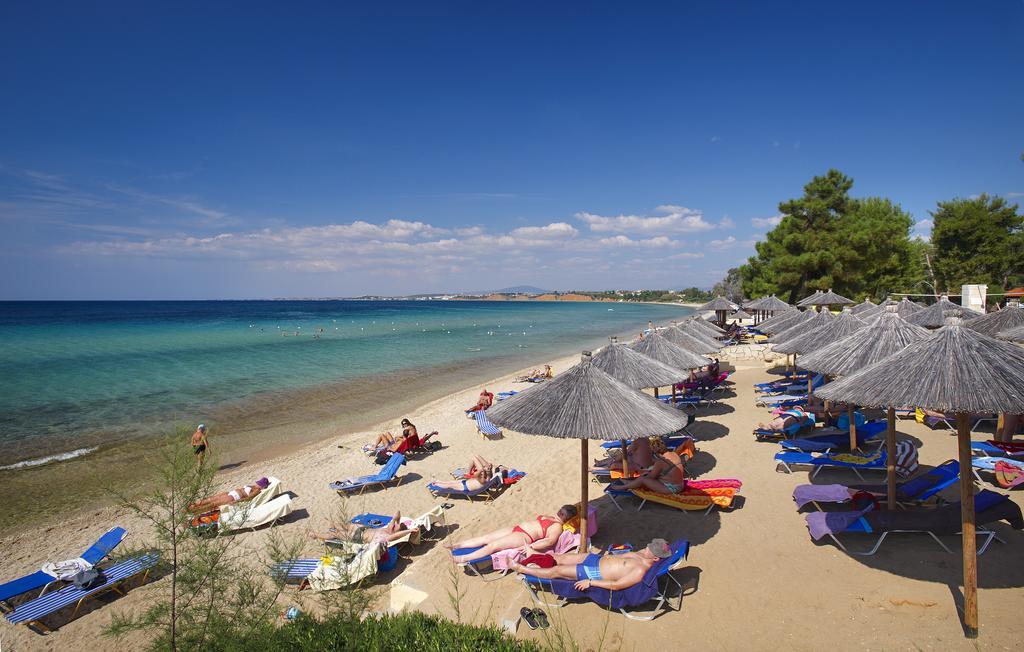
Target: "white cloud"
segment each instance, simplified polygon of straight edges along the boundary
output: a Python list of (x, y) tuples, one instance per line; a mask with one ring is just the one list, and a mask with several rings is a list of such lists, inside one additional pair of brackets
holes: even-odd
[(704, 252), (681, 252), (679, 253), (673, 254), (666, 257), (667, 260), (676, 260), (695, 259), (699, 259), (704, 257)]
[(597, 240), (599, 244), (607, 246), (622, 247), (665, 247), (678, 245), (679, 243), (665, 236), (658, 236), (653, 238), (634, 240), (622, 234)]
[(728, 238), (711, 240), (708, 245), (710, 249), (721, 250), (731, 248), (737, 243), (737, 239), (732, 236), (726, 237)]
[(664, 213), (664, 215), (644, 216), (633, 215), (603, 216), (587, 212), (578, 212), (575, 217), (588, 225), (591, 231), (609, 233), (687, 233), (711, 230), (715, 226), (705, 221), (701, 211), (677, 205), (662, 205), (655, 209), (655, 213)]
[(539, 227), (531, 226), (517, 228), (510, 232), (513, 237), (536, 238), (555, 238), (574, 237), (578, 234), (578, 230), (567, 223), (562, 222), (558, 222)]
[(165, 204), (186, 212), (195, 214), (212, 221), (218, 222), (227, 217), (227, 212), (205, 206), (190, 198), (168, 197), (142, 191), (132, 188), (119, 186), (114, 184), (106, 184), (109, 190), (147, 202)]
[(752, 225), (758, 228), (765, 228), (777, 226), (783, 219), (784, 215), (779, 214), (768, 218), (752, 218), (750, 221)]
[(1006, 198), (1013, 198), (1024, 197), (1024, 192), (1008, 192), (1004, 194)]
[(721, 141), (720, 137), (716, 135), (713, 136), (709, 138), (709, 142), (713, 143), (717, 143)]
[(727, 216), (725, 216), (719, 222), (718, 226), (723, 229), (731, 229), (735, 227), (735, 224), (733, 220)]
[(933, 227), (933, 221), (930, 219), (922, 219), (914, 224), (914, 231), (920, 233), (925, 234), (929, 233)]

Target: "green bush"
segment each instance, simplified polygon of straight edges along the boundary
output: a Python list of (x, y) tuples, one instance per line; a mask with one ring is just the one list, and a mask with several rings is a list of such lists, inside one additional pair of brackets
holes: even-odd
[(206, 650), (278, 652), (301, 650), (349, 650), (372, 651), (446, 652), (453, 650), (486, 650), (490, 652), (517, 651), (533, 652), (542, 649), (530, 642), (519, 641), (494, 627), (480, 627), (456, 623), (439, 617), (415, 612), (396, 615), (372, 616), (360, 621), (341, 614), (329, 616), (322, 620), (304, 615), (280, 627), (269, 625), (240, 640), (218, 640), (207, 646)]

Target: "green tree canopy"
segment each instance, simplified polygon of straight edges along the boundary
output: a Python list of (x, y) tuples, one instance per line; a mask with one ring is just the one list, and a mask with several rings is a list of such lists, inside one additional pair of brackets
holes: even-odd
[(983, 283), (992, 288), (1007, 289), (1024, 281), (1024, 215), (1019, 214), (1017, 204), (1009, 205), (1002, 197), (990, 197), (984, 194), (974, 199), (957, 198), (938, 204), (937, 210), (932, 213), (934, 224), (931, 237), (934, 254), (933, 264), (937, 282), (941, 290), (956, 291), (963, 284)]
[(773, 293), (792, 304), (813, 291), (831, 289), (850, 298), (879, 297), (891, 290), (916, 283), (923, 271), (909, 237), (913, 222), (911, 216), (889, 200), (878, 198), (854, 199), (849, 194), (854, 181), (833, 168), (822, 176), (817, 176), (804, 186), (804, 196), (778, 204), (784, 218), (756, 247), (757, 254), (739, 269), (745, 295), (755, 297)]

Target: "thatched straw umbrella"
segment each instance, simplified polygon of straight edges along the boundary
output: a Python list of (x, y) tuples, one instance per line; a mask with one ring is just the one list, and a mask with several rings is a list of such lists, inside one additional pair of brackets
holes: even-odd
[(716, 350), (720, 349), (724, 346), (718, 339), (721, 335), (717, 328), (713, 331), (706, 327), (712, 325), (702, 320), (685, 320), (673, 325), (669, 330), (670, 331), (674, 329), (680, 331), (700, 340), (704, 343), (714, 345)]
[(876, 304), (869, 299), (865, 299), (864, 301), (856, 305), (851, 308), (851, 312), (856, 315), (858, 315), (864, 311), (872, 310), (878, 307), (878, 304)]
[(964, 320), (964, 326), (992, 337), (997, 337), (999, 333), (1020, 326), (1024, 326), (1024, 309), (1016, 305), (1012, 305), (993, 312)]
[(807, 306), (819, 307), (842, 306), (854, 305), (856, 302), (850, 299), (836, 293), (830, 288), (827, 292), (821, 293), (817, 296), (810, 297), (805, 301), (808, 301)]
[(1005, 331), (998, 332), (998, 337), (1001, 339), (1020, 343), (1024, 343), (1024, 326), (1019, 326)]
[(755, 318), (755, 323), (760, 323), (770, 316), (773, 317), (778, 314), (792, 310), (793, 307), (778, 298), (773, 294), (758, 301)]
[(716, 319), (720, 327), (724, 327), (726, 313), (734, 310), (738, 307), (723, 297), (719, 296), (699, 308), (700, 311), (714, 311), (716, 314)]
[(739, 320), (748, 319), (752, 316), (746, 312), (742, 309), (738, 309), (728, 317), (730, 318)]
[(819, 290), (815, 290), (814, 293), (797, 302), (796, 307), (810, 307), (815, 304), (811, 303), (820, 297), (823, 293)]
[(828, 311), (816, 312), (808, 311), (809, 318), (803, 319), (795, 322), (787, 328), (772, 335), (769, 339), (769, 343), (778, 344), (784, 342), (789, 339), (807, 332), (813, 329), (828, 323), (837, 317)]
[[(897, 314), (905, 320), (924, 309), (923, 307), (905, 297), (897, 302), (895, 302)], [(888, 301), (893, 301), (890, 299), (883, 305), (888, 305)]]
[(956, 413), (960, 475), (964, 576), (964, 624), (968, 637), (977, 637), (978, 622), (975, 514), (971, 473), (971, 443), (969, 414), (979, 412), (1024, 414), (1024, 350), (964, 327), (959, 319), (953, 317), (946, 325), (929, 337), (911, 344), (901, 351), (856, 373), (816, 390), (816, 394), (824, 398), (873, 407), (894, 408), (912, 406)]
[(613, 440), (623, 437), (660, 436), (679, 431), (687, 425), (688, 419), (684, 413), (625, 385), (592, 363), (590, 352), (584, 352), (580, 363), (544, 383), (536, 385), (488, 409), (488, 419), (500, 427), (526, 434), (577, 439), (581, 440), (581, 549), (588, 549), (587, 537), (588, 475), (588, 439)]
[(678, 325), (686, 330), (691, 326), (695, 327), (699, 331), (709, 336), (714, 339), (722, 335), (726, 332), (717, 326), (695, 315), (684, 319)]
[[(675, 397), (675, 384), (688, 379), (688, 372), (667, 365), (640, 353), (620, 343), (613, 337), (611, 342), (592, 356), (592, 364), (629, 387), (636, 390), (653, 388), (657, 395), (657, 387), (671, 385)], [(626, 440), (622, 438), (621, 443), (623, 455), (623, 473), (628, 477), (629, 472)]]
[(792, 309), (762, 322), (759, 325), (759, 330), (770, 335), (781, 332), (794, 325), (815, 317), (813, 311), (806, 311), (802, 312), (796, 309)]
[[(816, 323), (820, 324), (784, 340), (773, 346), (773, 351), (788, 354), (793, 354), (795, 363), (797, 354), (804, 354), (812, 352), (852, 333), (867, 325), (847, 310), (837, 317), (819, 322), (817, 317), (806, 323), (808, 327)], [(855, 427), (851, 420), (851, 441), (856, 441)], [(808, 378), (808, 394), (813, 390), (813, 378)], [(819, 313), (823, 315), (830, 313)], [(802, 363), (801, 367), (806, 368)]]
[(704, 336), (687, 332), (678, 326), (675, 326), (658, 333), (663, 337), (670, 342), (680, 347), (699, 354), (706, 354), (718, 352), (723, 347), (722, 343), (716, 341), (712, 341)]
[[(884, 311), (873, 323), (827, 345), (805, 355), (801, 360), (801, 367), (809, 371), (834, 376), (846, 376), (897, 353), (910, 344), (931, 335), (926, 329), (908, 323), (899, 317), (894, 308), (890, 311)], [(888, 427), (886, 441), (888, 458), (888, 504), (890, 509), (894, 509), (896, 500), (895, 447), (895, 408), (890, 407), (888, 411)], [(854, 420), (850, 418), (851, 432), (850, 442), (851, 452), (856, 446), (856, 434)]]
[(947, 317), (955, 316), (964, 318), (977, 316), (981, 314), (950, 302), (944, 294), (933, 304), (905, 318), (911, 323), (922, 327), (935, 329), (943, 326)]
[(688, 370), (698, 368), (710, 364), (710, 360), (698, 354), (678, 346), (672, 343), (662, 335), (658, 333), (653, 333), (629, 345), (633, 350), (672, 367), (683, 370)]

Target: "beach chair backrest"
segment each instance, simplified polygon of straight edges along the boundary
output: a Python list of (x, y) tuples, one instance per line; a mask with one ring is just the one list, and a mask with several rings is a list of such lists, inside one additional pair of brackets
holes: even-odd
[(401, 465), (405, 463), (406, 458), (401, 453), (394, 453), (378, 474), (379, 477), (383, 479), (390, 479), (395, 477)]
[(113, 527), (105, 533), (88, 549), (80, 557), (89, 563), (94, 565), (98, 563), (108, 556), (112, 550), (120, 544), (127, 535), (127, 531), (123, 528), (119, 527)]
[(957, 460), (950, 460), (918, 477), (902, 483), (897, 491), (904, 499), (917, 500), (924, 500), (934, 495), (946, 487), (954, 484), (959, 476), (960, 467)]

